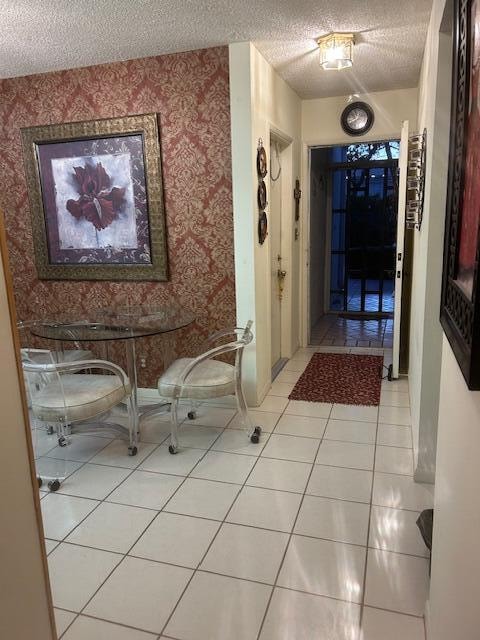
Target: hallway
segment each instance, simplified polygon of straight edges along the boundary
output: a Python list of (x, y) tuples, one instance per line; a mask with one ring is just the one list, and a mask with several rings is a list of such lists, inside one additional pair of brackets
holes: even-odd
[(314, 346), (326, 346), (374, 348), (387, 349), (391, 348), (393, 343), (393, 318), (385, 318), (379, 319), (343, 317), (335, 314), (325, 314), (312, 329), (309, 343)]
[(76, 444), (61, 450), (45, 438), (42, 464), (50, 465), (67, 452), (71, 474), (57, 493), (41, 493), (54, 603), (61, 640), (109, 638), (135, 640), (166, 638), (183, 640), (279, 640), (323, 638), (335, 640), (424, 640), (423, 610), (428, 586), (428, 553), (414, 524), (420, 510), (431, 506), (433, 487), (414, 483), (409, 402), (406, 380), (383, 382), (380, 408), (291, 401), (287, 397), (315, 351), (356, 351), (327, 347), (300, 349), (281, 372), (261, 406), (251, 411), (253, 420), (265, 429), (259, 446), (249, 443), (239, 428), (234, 409), (227, 402), (203, 407), (194, 423), (184, 425), (181, 434), (182, 451), (174, 457), (167, 452), (168, 423), (157, 418), (146, 426), (137, 458), (119, 455), (118, 441), (91, 436), (77, 436)]

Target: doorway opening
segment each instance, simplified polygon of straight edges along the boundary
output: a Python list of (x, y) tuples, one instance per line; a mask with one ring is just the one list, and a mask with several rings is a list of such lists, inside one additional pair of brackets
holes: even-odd
[(398, 162), (400, 146), (399, 139), (311, 149), (310, 243), (310, 344), (323, 345), (391, 348), (393, 341), (393, 324), (398, 192)]

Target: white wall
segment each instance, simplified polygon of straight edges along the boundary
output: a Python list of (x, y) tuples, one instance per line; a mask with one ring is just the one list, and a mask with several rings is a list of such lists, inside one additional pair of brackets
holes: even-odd
[(416, 465), (415, 478), (423, 482), (433, 482), (435, 475), (435, 463), (442, 342), (442, 329), (439, 321), (443, 252), (443, 241), (447, 180), (450, 113), (450, 90), (451, 44), (448, 36), (440, 33), (445, 0), (434, 2), (422, 69), (419, 91), (419, 130), (427, 129), (427, 164), (423, 223), (420, 231), (415, 231), (413, 260), (409, 366), (409, 379), (415, 459)]
[[(0, 636), (5, 639), (20, 640), (31, 638), (37, 640), (54, 640), (53, 624), (49, 615), (49, 594), (48, 579), (41, 544), (38, 489), (33, 487), (29, 458), (29, 445), (27, 441), (20, 387), (16, 363), (5, 274), (7, 270), (0, 259), (0, 356), (3, 372), (0, 388), (1, 426), (0, 468), (2, 472), (2, 488), (0, 496)], [(4, 244), (0, 249), (2, 258), (6, 261), (6, 250)], [(0, 228), (0, 242), (3, 232)]]
[(480, 512), (479, 499), (480, 477), (480, 392), (472, 392), (468, 390), (448, 341), (444, 337), (441, 374), (440, 413), (438, 431), (433, 547), (428, 626), (429, 630), (428, 640), (473, 640), (480, 637), (479, 609), (480, 597)]
[(271, 292), (270, 245), (268, 237), (263, 245), (258, 244), (257, 227), (258, 222), (256, 156), (258, 139), (262, 138), (265, 148), (269, 148), (270, 132), (274, 131), (292, 142), (282, 177), (282, 184), (291, 195), (290, 204), (282, 209), (282, 267), (287, 271), (283, 302), (285, 313), (282, 317), (282, 326), (286, 339), (282, 340), (283, 356), (290, 357), (297, 347), (299, 340), (298, 305), (299, 257), (298, 242), (294, 240), (294, 210), (293, 189), (294, 179), (300, 174), (301, 100), (278, 75), (251, 43), (237, 43), (230, 46), (230, 70), (232, 161), (237, 309), (237, 317), (239, 324), (251, 317), (255, 322), (256, 345), (247, 352), (245, 365), (246, 389), (249, 401), (257, 405), (271, 386)]
[(372, 140), (381, 140), (400, 137), (401, 127), (403, 120), (409, 120), (412, 132), (416, 129), (418, 92), (417, 88), (407, 89), (378, 92), (362, 95), (353, 99), (366, 102), (372, 106), (375, 114), (374, 124), (371, 129), (366, 135), (353, 138), (345, 133), (341, 127), (340, 117), (349, 100), (349, 96), (342, 96), (302, 101), (302, 138), (305, 145), (331, 145), (351, 143), (353, 141)]
[[(237, 319), (238, 326), (244, 326), (248, 320), (256, 321), (255, 258), (255, 221), (253, 213), (252, 170), (252, 161), (254, 150), (253, 137), (249, 134), (252, 124), (252, 95), (250, 61), (250, 46), (248, 42), (229, 47), (230, 98), (233, 194), (234, 244)], [(250, 404), (256, 402), (257, 394), (257, 337), (246, 351), (243, 364), (244, 372), (244, 389)], [(256, 325), (253, 334), (256, 336)]]
[[(439, 401), (436, 457), (434, 519), (431, 579), (427, 620), (428, 640), (473, 640), (480, 637), (478, 608), (480, 600), (480, 551), (478, 545), (480, 538), (480, 510), (479, 505), (480, 471), (480, 392), (469, 391), (448, 341), (440, 330), (438, 322), (441, 267), (440, 261), (442, 221), (445, 213), (446, 163), (446, 138), (449, 128), (449, 108), (448, 89), (450, 61), (448, 36), (440, 32), (446, 3), (450, 7), (450, 0), (434, 0), (425, 56), (421, 85), (419, 121), (429, 127), (432, 155), (429, 159), (431, 169), (427, 188), (428, 206), (427, 226), (416, 238), (414, 276), (416, 306), (412, 310), (411, 370), (410, 381), (414, 419), (420, 419), (420, 439), (419, 466), (422, 458), (422, 429), (428, 433), (432, 425), (422, 419), (430, 404), (435, 416), (434, 393)], [(439, 387), (437, 391), (438, 372), (436, 366), (440, 372)], [(438, 345), (438, 332), (442, 341)]]

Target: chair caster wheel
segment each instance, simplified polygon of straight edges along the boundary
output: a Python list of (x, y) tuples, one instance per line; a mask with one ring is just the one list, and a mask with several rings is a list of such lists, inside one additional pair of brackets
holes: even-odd
[(46, 431), (47, 435), (53, 435), (54, 431), (54, 430), (53, 426), (49, 426)]
[(387, 377), (388, 381), (392, 381), (393, 377), (392, 378), (393, 370), (393, 366), (391, 363), (388, 368), (388, 372)]
[(187, 415), (187, 416), (189, 420), (193, 420), (196, 419), (196, 411), (189, 411)]
[(174, 455), (175, 454), (178, 452), (178, 448), (170, 444), (168, 449), (170, 454)]
[(65, 447), (67, 444), (66, 438), (62, 436), (59, 438), (58, 439), (58, 445), (61, 447)]
[(60, 487), (60, 482), (57, 478), (56, 480), (52, 480), (48, 482), (48, 488), (53, 492), (57, 491)]
[(38, 488), (41, 488), (43, 484), (43, 481), (41, 477), (37, 477)]
[(128, 455), (133, 457), (134, 456), (137, 454), (138, 450), (136, 446), (129, 446), (128, 449)]
[(259, 426), (255, 427), (253, 432), (251, 436), (250, 437), (250, 441), (255, 444), (258, 444), (260, 439), (261, 429), (261, 427), (257, 427)]

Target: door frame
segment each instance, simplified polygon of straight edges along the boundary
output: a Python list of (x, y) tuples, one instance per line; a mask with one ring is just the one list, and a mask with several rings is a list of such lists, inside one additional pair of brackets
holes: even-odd
[[(0, 498), (2, 513), (6, 515), (8, 523), (5, 527), (4, 543), (0, 548), (0, 557), (5, 578), (1, 585), (8, 584), (8, 596), (0, 603), (3, 625), (9, 637), (34, 637), (40, 640), (53, 640), (57, 637), (46, 551), (44, 541), (44, 533), (29, 417), (20, 358), (20, 349), (12, 275), (9, 262), (3, 213), (0, 209), (0, 319), (1, 353), (5, 369), (3, 382), (0, 394), (5, 422), (4, 446), (0, 456), (3, 472), (10, 481), (10, 487)], [(22, 615), (16, 610), (6, 609), (14, 603), (22, 603), (28, 601), (29, 615)]]
[[(271, 138), (277, 139), (282, 145), (281, 153), (282, 165), (281, 200), (282, 201), (280, 220), (281, 229), (280, 248), (282, 259), (282, 268), (287, 271), (284, 283), (284, 288), (280, 313), (280, 359), (291, 357), (293, 349), (293, 331), (294, 322), (293, 295), (294, 275), (293, 271), (295, 267), (293, 247), (294, 239), (294, 208), (293, 199), (294, 181), (293, 170), (294, 148), (294, 139), (270, 123), (268, 127), (269, 132), (268, 143), (269, 147), (268, 168), (270, 173), (271, 161)], [(270, 281), (267, 294), (269, 301), (269, 323), (270, 329), (269, 333), (270, 341), (269, 358), (271, 362), (272, 345), (271, 316), (272, 312), (271, 283)], [(271, 243), (268, 242), (269, 275), (271, 275), (272, 254)], [(267, 202), (267, 213), (270, 213), (270, 206)]]
[(339, 146), (345, 146), (349, 144), (400, 140), (400, 132), (384, 136), (380, 139), (376, 136), (368, 136), (357, 139), (350, 138), (334, 139), (328, 142), (322, 141), (316, 142), (315, 140), (303, 141), (301, 162), (302, 168), (302, 184), (303, 204), (301, 208), (301, 229), (300, 282), (299, 318), (300, 326), (300, 346), (305, 347), (309, 346), (310, 336), (310, 237), (310, 203), (311, 199), (310, 188), (311, 154), (312, 148), (325, 148)]

